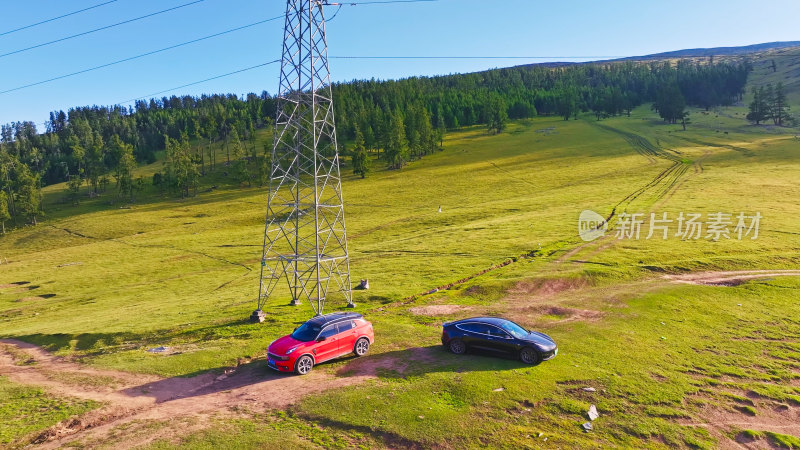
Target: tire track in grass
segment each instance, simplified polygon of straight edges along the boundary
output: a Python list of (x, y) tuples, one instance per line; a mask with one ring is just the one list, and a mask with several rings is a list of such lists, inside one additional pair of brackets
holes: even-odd
[[(692, 173), (687, 176), (673, 182), (669, 190), (668, 190), (659, 198), (654, 206), (660, 206), (668, 202), (677, 191), (692, 177), (704, 173), (704, 169), (702, 163), (711, 153), (710, 151), (705, 151), (703, 155), (696, 160), (693, 165), (694, 169), (694, 173)], [(686, 171), (688, 171), (690, 167), (686, 166)]]
[(215, 256), (199, 251), (195, 250), (186, 249), (170, 245), (160, 244), (150, 244), (132, 243), (120, 238), (101, 238), (84, 234), (65, 228), (49, 224), (48, 227), (65, 232), (72, 235), (87, 239), (94, 240), (101, 242), (108, 241), (139, 248), (145, 248), (168, 249), (201, 256), (208, 258), (224, 263), (241, 267), (249, 271), (253, 269), (241, 263), (240, 263)]
[[(648, 192), (656, 191), (650, 202), (655, 203), (680, 187), (689, 168), (692, 164), (668, 151), (664, 151), (660, 146), (655, 145), (645, 137), (604, 124), (588, 121), (587, 123), (608, 132), (619, 135), (638, 153), (648, 159), (653, 164), (659, 159), (673, 163), (658, 174), (648, 183), (632, 192), (615, 205), (605, 220), (608, 224), (620, 211), (625, 212), (631, 204)], [(584, 243), (562, 255), (556, 262), (563, 263), (587, 247), (599, 244), (601, 249), (609, 248), (613, 245), (606, 242), (610, 235), (595, 241)], [(592, 254), (594, 255), (600, 252), (598, 251)]]
[[(621, 136), (635, 151), (649, 159), (657, 158), (673, 163), (644, 186), (630, 194), (615, 206), (606, 220), (607, 223), (614, 217), (623, 205), (627, 208), (634, 201), (646, 192), (655, 188), (657, 193), (654, 202), (666, 195), (670, 190), (687, 171), (691, 164), (679, 157), (655, 145), (643, 136), (604, 124), (588, 122), (592, 125), (601, 129)], [(657, 189), (664, 181), (670, 180), (665, 188)]]
[[(40, 387), (65, 397), (87, 399), (102, 403), (98, 409), (79, 416), (67, 419), (32, 436), (31, 443), (42, 448), (60, 448), (88, 442), (88, 447), (95, 447), (111, 439), (127, 438), (121, 445), (127, 448), (150, 442), (150, 433), (143, 433), (153, 421), (163, 422), (179, 419), (195, 420), (199, 417), (238, 418), (237, 408), (246, 407), (258, 410), (284, 409), (310, 395), (357, 385), (377, 379), (380, 367), (404, 369), (397, 359), (379, 354), (348, 362), (337, 371), (323, 367), (303, 377), (286, 376), (269, 370), (262, 356), (190, 377), (177, 376), (166, 378), (152, 375), (97, 368), (55, 356), (34, 344), (4, 338), (0, 343), (0, 374), (19, 384)], [(184, 436), (186, 430), (171, 430), (167, 426), (164, 437)], [(428, 357), (424, 349), (418, 356)], [(18, 364), (30, 360), (28, 364)]]
[(740, 153), (744, 156), (749, 157), (755, 156), (755, 154), (752, 150), (742, 147), (738, 147), (730, 144), (726, 144), (714, 143), (700, 140), (683, 136), (676, 136), (677, 138), (685, 141), (691, 143), (703, 146), (715, 148), (722, 148), (732, 150)]
[[(669, 180), (667, 186), (656, 191), (656, 201), (680, 186), (679, 182), (693, 164), (653, 144), (649, 140), (642, 136), (603, 124), (588, 122), (589, 124), (619, 135), (638, 153), (653, 163), (660, 159), (673, 163), (663, 170), (645, 185), (633, 191), (615, 205), (605, 222), (610, 222), (616, 215), (618, 211), (628, 207), (634, 201), (647, 192), (659, 187), (665, 180)], [(461, 285), (487, 273), (497, 270), (522, 260), (543, 256), (536, 250), (532, 250), (521, 255), (491, 266), (483, 270), (460, 279), (404, 298), (400, 303), (405, 304), (413, 302), (417, 299), (440, 291)], [(601, 239), (596, 241), (582, 244), (566, 253), (555, 262), (559, 263), (565, 261), (589, 245), (605, 241)], [(568, 243), (575, 237), (558, 241), (552, 245)], [(499, 170), (505, 171), (493, 163), (489, 163)], [(517, 181), (529, 182), (520, 179)], [(604, 248), (611, 247), (607, 244)]]

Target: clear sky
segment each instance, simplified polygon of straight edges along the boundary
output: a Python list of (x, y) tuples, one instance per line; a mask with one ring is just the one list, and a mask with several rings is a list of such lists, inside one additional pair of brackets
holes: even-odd
[[(522, 0), (441, 0), (427, 3), (345, 6), (328, 26), (330, 56), (540, 56), (553, 58), (522, 60), (379, 60), (335, 59), (330, 62), (333, 80), (376, 77), (382, 79), (464, 72), (551, 60), (575, 60), (638, 55), (688, 48), (744, 45), (775, 41), (800, 40), (800, 0), (772, 0), (766, 3), (749, 0), (687, 0), (655, 1), (631, 0), (576, 0), (554, 1)], [(49, 111), (94, 104), (110, 105), (280, 58), (283, 22), (278, 20), (166, 52), (22, 90), (0, 95), (0, 124), (19, 120), (46, 121)], [(199, 3), (128, 24), (0, 58), (0, 91), (96, 66), (281, 15), (286, 5), (282, 0), (204, 0)], [(4, 32), (107, 1), (103, 0), (0, 0), (0, 55), (180, 5), (193, 0), (120, 0), (88, 11), (4, 36)], [(277, 88), (277, 64), (157, 95), (219, 93), (275, 92)]]

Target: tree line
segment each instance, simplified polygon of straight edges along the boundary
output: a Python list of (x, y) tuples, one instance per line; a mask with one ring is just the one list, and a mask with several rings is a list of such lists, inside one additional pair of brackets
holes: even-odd
[(789, 114), (790, 107), (787, 101), (787, 97), (782, 83), (778, 82), (774, 87), (770, 84), (752, 89), (753, 100), (749, 105), (747, 119), (758, 125), (762, 122), (771, 120), (774, 125), (781, 126), (788, 125), (794, 122), (793, 118)]
[[(415, 77), (394, 81), (360, 80), (332, 85), (338, 134), (355, 173), (365, 177), (376, 158), (391, 169), (397, 169), (438, 149), (447, 130), (481, 124), (491, 133), (501, 133), (509, 120), (550, 114), (569, 120), (591, 110), (599, 118), (627, 113), (640, 104), (651, 101), (666, 121), (680, 121), (686, 104), (708, 108), (715, 105), (726, 105), (741, 99), (750, 67), (748, 63), (707, 63), (677, 62), (584, 64), (555, 67), (536, 65), (436, 77)], [(40, 186), (67, 181), (71, 199), (78, 203), (82, 184), (88, 186), (91, 195), (100, 195), (113, 184), (119, 197), (129, 200), (146, 185), (154, 185), (166, 193), (182, 196), (194, 195), (203, 176), (218, 171), (217, 161), (224, 160), (223, 172), (234, 181), (243, 184), (263, 184), (269, 172), (268, 149), (256, 149), (254, 130), (273, 125), (277, 98), (264, 92), (240, 97), (230, 95), (176, 96), (137, 101), (133, 106), (91, 106), (52, 112), (41, 133), (33, 122), (18, 122), (0, 126), (0, 221), (34, 222), (41, 211)], [(162, 152), (163, 169), (149, 180), (133, 177), (136, 164), (153, 163)]]
[(434, 130), (442, 130), (475, 125), (491, 125), (490, 129), (502, 131), (503, 120), (555, 115), (569, 120), (584, 112), (593, 111), (599, 118), (629, 113), (632, 109), (646, 102), (655, 102), (660, 96), (671, 95), (684, 104), (707, 108), (718, 105), (728, 105), (741, 100), (751, 65), (747, 63), (697, 63), (683, 60), (673, 64), (669, 62), (586, 64), (552, 67), (537, 65), (493, 70), (479, 73), (433, 77), (416, 77), (395, 81), (362, 80), (334, 85), (337, 127), (341, 136), (352, 140), (359, 129), (363, 134), (367, 148), (377, 149), (387, 144), (394, 115), (404, 116), (410, 108), (428, 110)]

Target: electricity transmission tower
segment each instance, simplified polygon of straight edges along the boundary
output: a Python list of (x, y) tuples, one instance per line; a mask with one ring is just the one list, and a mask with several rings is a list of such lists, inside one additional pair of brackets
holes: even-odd
[(349, 308), (353, 306), (339, 163), (325, 29), (324, 6), (329, 2), (320, 0), (287, 0), (283, 48), (274, 141), (273, 145), (258, 308), (253, 313), (251, 320), (261, 322), (266, 317), (262, 309), (282, 279), (287, 280), (293, 306), (307, 300), (317, 314), (322, 314), (327, 295), (344, 297)]

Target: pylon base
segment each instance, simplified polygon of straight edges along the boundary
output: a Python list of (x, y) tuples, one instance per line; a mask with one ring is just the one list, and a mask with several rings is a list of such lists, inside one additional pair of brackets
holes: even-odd
[(250, 318), (250, 322), (255, 323), (262, 323), (265, 321), (266, 315), (262, 310), (256, 310), (251, 314)]

